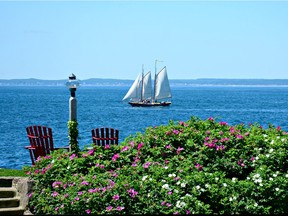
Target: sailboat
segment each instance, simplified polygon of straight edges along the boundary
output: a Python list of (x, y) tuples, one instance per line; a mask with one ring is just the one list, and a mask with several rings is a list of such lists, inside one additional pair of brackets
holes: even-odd
[(171, 101), (164, 101), (161, 99), (172, 98), (170, 86), (168, 78), (166, 66), (165, 66), (156, 74), (157, 68), (156, 70), (157, 59), (155, 62), (155, 72), (154, 87), (152, 90), (151, 71), (144, 74), (143, 64), (142, 67), (142, 73), (139, 74), (126, 94), (122, 100), (131, 99), (128, 103), (132, 106), (142, 107), (163, 106), (169, 106), (171, 103)]

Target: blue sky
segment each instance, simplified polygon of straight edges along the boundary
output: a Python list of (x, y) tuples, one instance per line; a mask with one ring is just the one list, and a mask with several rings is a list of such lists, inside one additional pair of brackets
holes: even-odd
[(157, 69), (167, 65), (169, 79), (226, 78), (252, 78), (275, 79), (288, 79), (288, 1), (44, 1), (0, 1), (0, 79), (31, 78), (54, 80), (55, 79), (65, 79), (73, 72), (78, 79), (99, 78), (134, 79), (142, 69), (143, 63), (145, 71), (151, 70), (154, 74), (155, 58), (164, 61), (157, 64)]

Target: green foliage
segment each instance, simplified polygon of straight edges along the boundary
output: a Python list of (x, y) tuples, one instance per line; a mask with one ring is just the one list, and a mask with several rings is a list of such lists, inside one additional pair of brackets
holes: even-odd
[(78, 154), (61, 151), (55, 151), (52, 155), (40, 158), (33, 168), (29, 169), (28, 173), (35, 183), (29, 202), (30, 209), (35, 214), (167, 214), (284, 214), (288, 213), (288, 170), (288, 135), (279, 127), (275, 128), (271, 124), (267, 130), (256, 124), (247, 126), (242, 124), (231, 126), (224, 122), (218, 122), (212, 118), (201, 120), (192, 116), (187, 122), (176, 122), (170, 121), (167, 126), (148, 127), (143, 134), (137, 133), (134, 137), (130, 135), (118, 146), (108, 146), (102, 147), (94, 146), (90, 149), (85, 149)]
[(20, 170), (6, 169), (0, 168), (0, 176), (9, 177), (27, 177), (27, 176), (24, 171), (25, 170)]
[(76, 153), (77, 155), (79, 151), (80, 151), (78, 143), (78, 127), (77, 129), (78, 123), (75, 121), (68, 121), (68, 132), (69, 142), (70, 142), (69, 144), (72, 152)]

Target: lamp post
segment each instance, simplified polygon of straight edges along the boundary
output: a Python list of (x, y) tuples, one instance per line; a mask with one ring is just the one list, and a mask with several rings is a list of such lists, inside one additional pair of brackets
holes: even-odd
[(78, 133), (77, 124), (78, 126), (77, 119), (77, 109), (76, 90), (80, 83), (79, 84), (79, 80), (77, 80), (75, 75), (73, 73), (69, 76), (69, 80), (66, 83), (66, 87), (70, 90), (69, 109), (69, 117), (68, 128), (70, 141), (69, 142), (69, 150), (77, 153), (79, 150), (77, 138), (78, 138)]
[(77, 106), (76, 93), (75, 93), (77, 88), (79, 85), (79, 80), (77, 80), (75, 75), (72, 73), (69, 77), (69, 79), (67, 83), (66, 82), (67, 89), (68, 87), (70, 91), (69, 108), (69, 120), (72, 121), (77, 121)]

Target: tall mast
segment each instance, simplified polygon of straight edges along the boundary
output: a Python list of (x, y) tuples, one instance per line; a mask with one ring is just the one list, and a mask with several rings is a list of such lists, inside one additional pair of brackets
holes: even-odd
[(155, 101), (155, 94), (156, 92), (155, 93), (156, 87), (155, 89), (156, 85), (156, 80), (157, 66), (157, 62), (164, 62), (156, 59), (155, 62), (155, 72), (154, 85), (154, 94), (152, 100), (153, 101)]
[(143, 81), (144, 77), (144, 66), (142, 63), (142, 77), (141, 81), (142, 79), (141, 84), (141, 98), (140, 96), (141, 99), (141, 103), (143, 101), (143, 97), (144, 85)]

